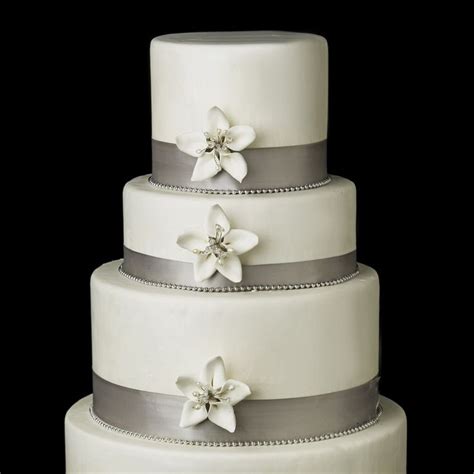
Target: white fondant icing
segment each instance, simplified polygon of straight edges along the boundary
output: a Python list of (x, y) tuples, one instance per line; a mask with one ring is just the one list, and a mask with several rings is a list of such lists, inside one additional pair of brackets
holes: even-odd
[(219, 473), (227, 472), (240, 473), (325, 473), (329, 474), (374, 473), (406, 473), (406, 420), (404, 412), (398, 405), (382, 396), (384, 411), (378, 423), (364, 431), (330, 440), (292, 445), (267, 447), (236, 447), (222, 448), (173, 445), (133, 438), (106, 430), (93, 421), (88, 411), (92, 400), (90, 395), (76, 403), (68, 412), (65, 423), (66, 439), (66, 469), (68, 473), (115, 472), (162, 472), (175, 473), (196, 472)]
[(244, 124), (254, 127), (257, 137), (250, 147), (272, 147), (297, 145), (321, 141), (327, 138), (328, 51), (326, 39), (309, 33), (268, 32), (195, 33), (176, 34), (157, 37), (151, 43), (152, 135), (154, 139), (174, 144), (177, 136), (190, 131), (203, 130), (203, 114), (213, 106), (221, 108), (226, 114), (232, 124)]
[[(234, 395), (263, 400), (311, 396), (343, 390), (366, 383), (378, 374), (378, 278), (374, 270), (360, 264), (360, 276), (335, 286), (301, 290), (236, 293), (197, 293), (152, 287), (129, 280), (118, 273), (118, 260), (96, 269), (91, 279), (93, 368), (100, 377), (125, 387), (166, 394), (181, 395), (175, 383), (178, 375), (198, 372), (202, 361), (221, 354), (230, 372), (245, 381)], [(327, 138), (327, 43), (323, 37), (302, 33), (268, 32), (172, 34), (153, 39), (151, 46), (152, 138), (177, 145), (181, 150), (199, 158), (192, 179), (201, 180), (217, 172), (213, 162), (203, 160), (196, 146), (213, 145), (202, 140), (203, 114), (211, 108), (212, 128), (228, 129), (230, 123), (247, 125), (234, 131), (235, 156), (218, 164), (240, 182), (248, 170), (239, 149), (249, 145), (254, 148), (291, 146), (319, 142)], [(241, 257), (244, 265), (299, 262), (343, 255), (355, 250), (356, 195), (354, 183), (339, 177), (320, 189), (279, 194), (235, 196), (187, 193), (159, 190), (150, 186), (145, 176), (128, 182), (124, 190), (124, 243), (130, 249), (147, 255), (191, 263), (194, 255), (176, 244), (176, 238), (189, 228), (202, 228), (202, 218), (213, 205), (223, 206), (232, 226), (253, 231), (259, 238), (259, 245)], [(406, 472), (406, 421), (402, 408), (382, 397), (384, 412), (377, 424), (356, 434), (320, 442), (270, 447), (212, 448), (156, 443), (105, 430), (88, 415), (92, 397), (86, 397), (71, 408), (66, 417), (67, 472), (263, 472), (389, 473)], [(204, 419), (204, 413), (194, 408), (189, 400), (182, 427)], [(210, 419), (230, 431), (235, 427), (229, 410), (228, 417), (205, 412)], [(187, 395), (194, 379), (178, 378), (178, 387)], [(190, 249), (197, 238), (195, 233), (186, 235), (182, 246)], [(226, 136), (217, 135), (219, 145), (225, 152)], [(214, 371), (224, 382), (222, 366), (217, 364)], [(224, 110), (228, 120), (217, 109)]]
[(259, 245), (241, 257), (242, 264), (249, 265), (306, 261), (342, 255), (354, 251), (356, 247), (356, 192), (354, 184), (348, 180), (334, 176), (331, 183), (318, 189), (298, 192), (251, 196), (205, 195), (160, 190), (150, 185), (146, 176), (133, 179), (124, 187), (124, 244), (132, 250), (152, 256), (193, 263), (194, 259), (192, 254), (176, 245), (176, 238), (183, 233), (183, 229), (203, 228), (202, 218), (213, 204), (219, 204), (225, 211), (233, 227), (250, 230), (259, 237)]
[(97, 268), (92, 277), (92, 315), (93, 369), (99, 376), (116, 384), (146, 391), (177, 395), (182, 394), (175, 385), (176, 377), (182, 374), (199, 372), (203, 360), (209, 359), (218, 354), (225, 360), (228, 370), (251, 387), (250, 399), (267, 399), (301, 397), (337, 391), (360, 385), (372, 379), (378, 373), (378, 348), (379, 344), (378, 323), (378, 279), (375, 271), (363, 265), (359, 276), (343, 284), (315, 289), (232, 294), (196, 293), (156, 288), (133, 282), (120, 275), (117, 270), (119, 262), (112, 262)]

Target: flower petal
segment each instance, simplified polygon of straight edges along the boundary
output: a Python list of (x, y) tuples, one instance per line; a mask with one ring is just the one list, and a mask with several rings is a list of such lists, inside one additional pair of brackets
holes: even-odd
[(228, 173), (235, 179), (241, 183), (247, 174), (247, 164), (243, 156), (239, 153), (234, 152), (229, 154), (221, 154), (221, 165), (224, 170)]
[(223, 386), (225, 382), (225, 368), (223, 360), (220, 356), (217, 356), (207, 362), (200, 376), (200, 382), (206, 385), (212, 386), (216, 388), (219, 388)]
[(205, 406), (203, 406), (198, 409), (194, 408), (197, 404), (195, 401), (187, 400), (183, 407), (180, 422), (180, 428), (185, 428), (196, 425), (207, 419), (208, 415), (207, 410)]
[(228, 379), (222, 387), (222, 392), (223, 396), (229, 398), (229, 403), (233, 406), (235, 405), (245, 398), (251, 394), (250, 388), (244, 383), (233, 379)]
[(200, 282), (209, 278), (216, 272), (216, 268), (217, 258), (213, 255), (197, 255), (196, 259), (194, 263), (194, 277), (196, 282)]
[(195, 231), (189, 231), (179, 236), (177, 240), (177, 244), (181, 247), (192, 252), (196, 249), (199, 250), (204, 250), (208, 244), (207, 240), (203, 234), (199, 232)]
[(215, 236), (216, 232), (216, 225), (218, 225), (222, 228), (225, 236), (229, 232), (230, 228), (230, 223), (226, 215), (221, 207), (217, 203), (210, 208), (208, 215), (206, 226), (206, 230), (209, 236)]
[(237, 125), (239, 126), (234, 126), (229, 129), (228, 136), (230, 136), (232, 140), (229, 144), (229, 148), (235, 151), (240, 151), (248, 147), (256, 138), (256, 134), (253, 128), (249, 126), (241, 125)]
[(199, 391), (197, 384), (197, 378), (193, 376), (180, 376), (176, 381), (176, 385), (181, 392), (190, 400), (194, 400), (193, 392)]
[(215, 106), (208, 111), (207, 122), (207, 132), (214, 136), (217, 134), (217, 129), (224, 130), (228, 130), (230, 126), (229, 122), (227, 118), (222, 110)]
[(236, 420), (234, 410), (231, 404), (224, 403), (220, 403), (218, 404), (212, 404), (209, 410), (208, 417), (211, 422), (223, 428), (232, 433), (236, 430)]
[(240, 255), (249, 251), (258, 245), (259, 239), (257, 235), (249, 231), (240, 229), (231, 229), (224, 239), (224, 243), (229, 246), (233, 251), (234, 255)]
[(213, 154), (208, 153), (198, 158), (192, 174), (191, 181), (201, 181), (212, 177), (216, 175), (220, 171), (217, 166), (214, 159)]
[(216, 261), (216, 270), (220, 273), (225, 277), (233, 282), (237, 283), (242, 281), (242, 266), (239, 257), (236, 255), (231, 254), (227, 254), (227, 256), (222, 259), (222, 263), (220, 264)]
[(198, 157), (202, 155), (204, 150), (207, 148), (207, 144), (205, 136), (203, 132), (188, 132), (180, 135), (176, 137), (176, 144), (179, 149), (183, 152), (194, 157)]

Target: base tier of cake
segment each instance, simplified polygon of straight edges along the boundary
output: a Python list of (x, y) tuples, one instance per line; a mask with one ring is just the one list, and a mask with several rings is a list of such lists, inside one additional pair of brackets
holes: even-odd
[(66, 468), (69, 473), (113, 472), (197, 472), (220, 473), (224, 472), (257, 473), (281, 472), (301, 473), (305, 472), (344, 473), (403, 473), (406, 469), (406, 420), (404, 412), (397, 404), (382, 396), (381, 401), (384, 411), (377, 424), (361, 432), (325, 441), (282, 446), (262, 447), (202, 447), (167, 444), (135, 438), (103, 428), (93, 420), (89, 412), (93, 396), (88, 396), (75, 404), (66, 415), (65, 427), (66, 433)]

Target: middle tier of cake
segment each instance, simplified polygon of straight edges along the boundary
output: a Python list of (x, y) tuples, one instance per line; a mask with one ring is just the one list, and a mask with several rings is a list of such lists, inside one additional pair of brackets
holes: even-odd
[[(355, 258), (356, 242), (356, 189), (352, 182), (344, 178), (333, 176), (330, 183), (317, 189), (261, 195), (220, 195), (167, 191), (159, 189), (150, 184), (147, 175), (133, 179), (124, 187), (124, 244), (127, 249), (141, 255), (182, 262), (193, 262), (195, 258), (193, 254), (177, 245), (177, 238), (188, 230), (203, 229), (208, 212), (213, 205), (218, 204), (228, 217), (232, 228), (247, 230), (257, 235), (260, 243), (250, 251), (240, 256), (243, 265), (258, 265), (313, 261), (352, 255), (351, 259)], [(354, 272), (353, 266), (346, 273)]]
[(379, 286), (377, 274), (367, 266), (360, 265), (360, 274), (348, 282), (330, 287), (284, 291), (229, 293), (201, 293), (159, 288), (134, 282), (119, 274), (120, 260), (102, 266), (94, 272), (91, 282), (92, 313), (93, 365), (95, 373), (105, 380), (129, 388), (171, 395), (181, 395), (175, 384), (178, 375), (198, 372), (205, 362), (214, 356), (223, 356), (229, 373), (248, 383), (252, 391), (251, 399), (277, 399), (309, 396), (334, 392), (362, 385), (378, 374), (379, 328), (378, 315)]

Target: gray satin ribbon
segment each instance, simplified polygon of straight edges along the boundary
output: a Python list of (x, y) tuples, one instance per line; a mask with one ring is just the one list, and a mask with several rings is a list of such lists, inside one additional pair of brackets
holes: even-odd
[(246, 149), (241, 152), (247, 163), (248, 173), (241, 184), (224, 171), (210, 179), (191, 183), (191, 177), (197, 159), (180, 151), (175, 144), (152, 140), (152, 179), (156, 182), (167, 185), (208, 189), (230, 190), (235, 189), (268, 189), (301, 186), (317, 183), (327, 178), (326, 140), (320, 142), (302, 145), (283, 147)]
[(276, 264), (249, 265), (243, 266), (243, 280), (237, 284), (233, 283), (217, 272), (210, 278), (202, 282), (195, 282), (192, 263), (183, 262), (156, 257), (140, 253), (124, 247), (124, 258), (122, 270), (129, 275), (153, 282), (163, 282), (187, 286), (215, 288), (238, 286), (283, 285), (292, 285), (306, 283), (316, 283), (332, 281), (354, 273), (357, 268), (356, 250), (344, 255), (308, 261)]
[(379, 396), (378, 389), (378, 377), (362, 385), (345, 390), (327, 394), (298, 398), (259, 400), (244, 400), (234, 406), (237, 424), (235, 433), (230, 433), (207, 420), (194, 427), (179, 428), (181, 414), (186, 398), (132, 389), (109, 382), (93, 373), (93, 411), (99, 418), (109, 424), (124, 430), (154, 436), (193, 441), (264, 441), (303, 438), (344, 431), (367, 422), (376, 417)]

